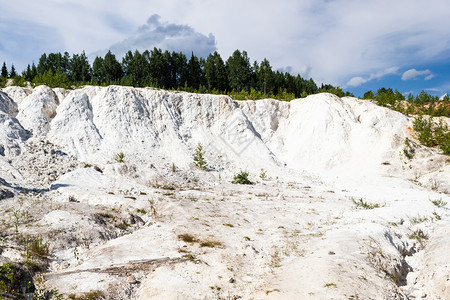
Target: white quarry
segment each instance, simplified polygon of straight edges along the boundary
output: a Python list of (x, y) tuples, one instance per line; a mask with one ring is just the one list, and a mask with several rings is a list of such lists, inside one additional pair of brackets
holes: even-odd
[[(2, 237), (0, 262), (23, 263), (27, 253), (18, 236), (38, 236), (50, 249), (43, 268), (33, 274), (36, 288), (56, 291), (64, 297), (93, 295), (111, 299), (450, 299), (450, 159), (437, 149), (422, 146), (416, 141), (412, 125), (413, 118), (365, 100), (328, 94), (318, 94), (287, 102), (268, 99), (253, 101), (235, 101), (226, 96), (116, 86), (102, 87), (88, 86), (70, 91), (40, 86), (35, 88), (9, 87), (0, 91), (0, 201)], [(200, 143), (203, 147), (207, 167), (204, 171), (194, 165), (193, 154)], [(241, 171), (248, 171), (252, 185), (231, 184), (233, 177)], [(404, 155), (405, 139), (410, 140), (414, 151), (412, 160)]]

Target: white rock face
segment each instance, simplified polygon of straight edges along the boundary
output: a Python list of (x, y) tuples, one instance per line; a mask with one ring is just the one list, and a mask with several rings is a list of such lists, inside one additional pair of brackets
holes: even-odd
[(20, 111), (17, 118), (25, 129), (32, 131), (35, 136), (43, 136), (48, 132), (51, 119), (53, 119), (56, 113), (56, 109), (59, 104), (58, 98), (51, 88), (44, 86), (40, 86), (35, 88), (32, 94), (23, 99), (19, 106)]
[(27, 138), (28, 134), (14, 116), (17, 115), (17, 104), (9, 97), (4, 93), (0, 91), (0, 156), (12, 156), (19, 155), (21, 151), (22, 145), (23, 140)]
[[(411, 118), (364, 100), (320, 94), (285, 102), (268, 99), (256, 101), (234, 101), (229, 97), (116, 86), (102, 87), (88, 86), (70, 91), (42, 86), (31, 91), (9, 86), (0, 97), (0, 183), (15, 191), (30, 190), (30, 196), (25, 193), (0, 201), (0, 219), (5, 222), (13, 218), (11, 209), (19, 201), (27, 219), (17, 225), (19, 232), (42, 235), (55, 249), (49, 273), (44, 275), (46, 286), (68, 295), (100, 290), (110, 299), (213, 299), (219, 298), (266, 299), (405, 299), (409, 297), (428, 297), (438, 299), (448, 294), (448, 256), (450, 239), (448, 235), (450, 176), (448, 159), (437, 150), (417, 145), (411, 135)], [(204, 171), (193, 166), (193, 152), (200, 142), (204, 147), (208, 170)], [(240, 170), (248, 171), (254, 184), (249, 186), (229, 183)], [(405, 138), (410, 139), (415, 151), (414, 159), (408, 160), (403, 153)], [(124, 153), (124, 163), (115, 162), (114, 155)], [(18, 252), (6, 250), (9, 259), (16, 257)], [(15, 235), (11, 226), (6, 234)]]

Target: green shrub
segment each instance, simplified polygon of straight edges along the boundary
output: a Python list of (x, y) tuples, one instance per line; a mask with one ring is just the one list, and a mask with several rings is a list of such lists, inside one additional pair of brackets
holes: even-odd
[(369, 209), (379, 208), (380, 206), (381, 205), (374, 203), (376, 204), (365, 202), (361, 197), (358, 202), (353, 199), (352, 200), (355, 205), (356, 208)]
[(450, 155), (450, 134), (448, 125), (443, 123), (442, 121), (438, 122), (434, 122), (433, 117), (425, 118), (420, 115), (414, 120), (413, 124), (413, 128), (418, 134), (418, 139), (421, 144), (429, 147), (433, 147), (438, 145), (445, 155)]
[(254, 184), (248, 178), (249, 173), (244, 171), (241, 171), (241, 172), (235, 175), (232, 181), (233, 184)]
[(120, 163), (123, 163), (124, 161), (124, 156), (125, 156), (123, 152), (121, 152), (119, 153), (114, 156), (114, 160), (115, 160)]
[(206, 170), (207, 166), (207, 163), (204, 157), (205, 151), (203, 150), (203, 146), (199, 143), (197, 146), (197, 147), (193, 156), (194, 164), (196, 166), (202, 170)]

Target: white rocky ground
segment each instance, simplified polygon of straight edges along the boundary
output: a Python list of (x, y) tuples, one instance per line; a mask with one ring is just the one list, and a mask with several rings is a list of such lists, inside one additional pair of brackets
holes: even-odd
[[(32, 257), (46, 271), (41, 282), (35, 274), (35, 285), (48, 290), (56, 288), (62, 295), (97, 296), (116, 299), (450, 299), (450, 203), (450, 160), (437, 150), (420, 146), (414, 140), (411, 118), (366, 101), (320, 94), (287, 102), (273, 100), (235, 101), (226, 96), (204, 95), (124, 87), (87, 87), (71, 91), (40, 86), (34, 89), (9, 87), (0, 92), (0, 199), (2, 240), (0, 262), (26, 260), (26, 247), (20, 237), (40, 237), (51, 246), (48, 260)], [(203, 171), (193, 165), (192, 156), (199, 142), (204, 146), (208, 169)], [(229, 183), (240, 170), (247, 170), (254, 185), (240, 185)], [(403, 153), (405, 138), (409, 138), (416, 152), (410, 161)], [(120, 151), (125, 155), (123, 164), (113, 159)], [(359, 208), (355, 203), (379, 206), (371, 209)]]

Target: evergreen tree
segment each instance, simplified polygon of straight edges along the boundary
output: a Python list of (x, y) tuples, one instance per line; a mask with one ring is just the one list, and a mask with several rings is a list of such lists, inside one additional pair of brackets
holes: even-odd
[(44, 74), (45, 73), (49, 70), (47, 64), (47, 56), (45, 52), (44, 54), (42, 54), (39, 60), (37, 67), (37, 71), (38, 75)]
[(84, 82), (89, 82), (91, 79), (91, 68), (87, 58), (84, 51), (80, 55), (76, 54), (73, 54), (71, 59), (70, 62), (70, 74), (69, 79), (73, 82), (81, 83)]
[(9, 77), (8, 76), (8, 72), (7, 67), (5, 62), (4, 61), (1, 71), (1, 76), (5, 78)]
[(119, 82), (121, 78), (123, 73), (121, 64), (118, 62), (114, 54), (111, 53), (111, 51), (107, 51), (109, 52), (105, 55), (103, 62), (102, 70), (105, 82), (108, 84), (115, 82)]
[(155, 47), (151, 52), (150, 61), (150, 74), (152, 82), (157, 86), (161, 88), (165, 87), (165, 83), (166, 85), (168, 80), (167, 77), (169, 72), (168, 67), (168, 63), (166, 59), (166, 56), (164, 56), (161, 50)]
[(28, 64), (26, 69), (27, 70), (23, 71), (22, 76), (25, 80), (30, 81), (32, 81), (33, 77), (32, 78), (32, 73), (30, 65)]
[(93, 76), (92, 80), (94, 84), (101, 84), (105, 83), (104, 71), (103, 64), (103, 58), (98, 56), (94, 59), (92, 70), (93, 68)]
[(31, 68), (31, 80), (33, 80), (38, 74), (36, 65), (35, 65), (33, 61)]
[[(265, 96), (270, 92), (274, 93), (275, 84), (274, 79), (274, 75), (272, 69), (268, 60), (265, 58), (258, 67), (257, 73), (255, 70), (257, 80), (258, 90), (262, 92)], [(282, 82), (285, 78), (284, 74), (278, 72), (277, 76), (278, 80), (278, 89), (284, 89)]]
[(198, 90), (200, 86), (201, 83), (202, 71), (199, 59), (195, 56), (193, 52), (192, 53), (192, 54), (187, 65), (187, 86), (196, 90)]
[(200, 143), (198, 144), (193, 156), (194, 164), (196, 166), (203, 170), (206, 170), (207, 166), (207, 163), (204, 157), (205, 151), (204, 152), (203, 147)]
[(230, 88), (236, 91), (240, 91), (244, 89), (249, 91), (249, 87), (252, 73), (252, 71), (246, 51), (241, 52), (237, 49), (229, 58), (226, 63)]
[(17, 74), (14, 66), (12, 63), (11, 70), (9, 76), (11, 78), (13, 78), (17, 76)]
[(209, 90), (215, 89), (219, 91), (226, 91), (228, 88), (228, 80), (226, 68), (225, 64), (220, 56), (216, 50), (213, 54), (209, 54), (206, 60), (204, 70), (206, 84)]

